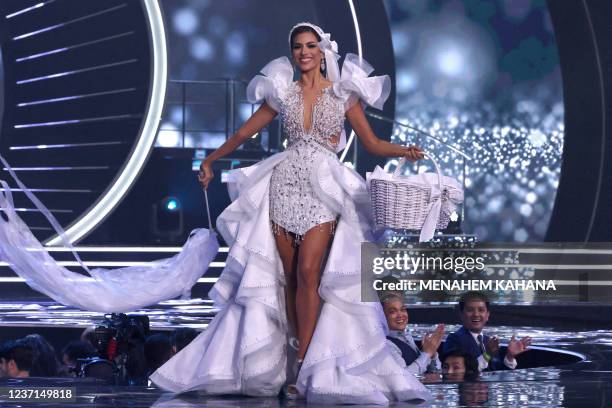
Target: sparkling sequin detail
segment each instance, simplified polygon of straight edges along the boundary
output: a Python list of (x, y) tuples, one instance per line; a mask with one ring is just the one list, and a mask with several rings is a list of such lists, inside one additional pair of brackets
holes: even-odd
[(335, 151), (340, 133), (344, 124), (344, 110), (342, 101), (335, 96), (331, 88), (325, 88), (315, 101), (313, 108), (309, 132), (304, 131), (304, 110), (302, 89), (295, 81), (281, 102), (281, 118), (284, 132), (288, 139), (288, 157), (274, 168), (271, 176), (270, 193), (270, 216), (273, 232), (278, 235), (281, 226), (286, 231), (295, 234), (295, 244), (299, 244), (308, 230), (323, 223), (333, 221), (331, 232), (333, 234), (338, 215), (321, 201), (313, 191), (311, 183), (311, 174), (316, 170), (319, 163), (327, 157), (338, 160)]

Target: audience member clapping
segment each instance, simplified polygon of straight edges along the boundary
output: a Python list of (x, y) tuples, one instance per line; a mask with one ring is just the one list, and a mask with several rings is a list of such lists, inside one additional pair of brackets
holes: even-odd
[(441, 343), (444, 332), (444, 325), (438, 325), (434, 333), (429, 333), (424, 336), (421, 343), (421, 349), (418, 348), (411, 334), (406, 330), (409, 318), (408, 312), (401, 295), (394, 293), (390, 293), (383, 296), (381, 301), (389, 329), (387, 340), (388, 346), (399, 356), (403, 358), (409, 371), (415, 374), (420, 374), (436, 372), (440, 371), (441, 365), (438, 357), (437, 350)]
[(524, 352), (531, 343), (531, 337), (526, 337), (518, 341), (513, 335), (508, 345), (506, 353), (500, 353), (498, 337), (485, 335), (484, 330), (490, 316), (489, 301), (486, 295), (480, 292), (467, 292), (461, 298), (459, 302), (460, 317), (463, 324), (461, 328), (447, 337), (444, 346), (444, 355), (451, 351), (460, 350), (477, 359), (480, 371), (487, 370), (515, 369), (517, 365), (516, 356)]

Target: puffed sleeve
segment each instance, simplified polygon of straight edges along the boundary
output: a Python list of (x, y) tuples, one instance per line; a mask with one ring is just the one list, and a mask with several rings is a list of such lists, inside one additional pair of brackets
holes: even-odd
[(248, 83), (246, 94), (247, 98), (250, 103), (259, 103), (264, 99), (273, 110), (280, 112), (280, 104), (285, 92), (293, 80), (294, 73), (292, 65), (287, 57), (280, 57), (269, 62), (261, 71), (262, 75), (257, 75)]
[(355, 54), (348, 53), (345, 58), (342, 68), (339, 81), (335, 82), (333, 88), (335, 94), (344, 101), (344, 107), (345, 111), (351, 108), (356, 102), (360, 100), (364, 103), (378, 109), (382, 109), (385, 102), (389, 96), (391, 89), (391, 81), (388, 75), (368, 77), (374, 69), (367, 61)]

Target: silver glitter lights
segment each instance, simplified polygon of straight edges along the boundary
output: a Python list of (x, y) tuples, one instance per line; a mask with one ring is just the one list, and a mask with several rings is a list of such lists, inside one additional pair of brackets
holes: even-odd
[[(563, 103), (558, 100), (548, 103), (532, 98), (518, 98), (512, 109), (502, 110), (490, 103), (464, 108), (460, 113), (452, 113), (447, 109), (438, 109), (434, 104), (412, 111), (411, 115), (397, 120), (425, 131), (458, 148), (473, 158), (464, 165), (464, 159), (441, 144), (414, 131), (400, 126), (395, 126), (392, 141), (396, 143), (417, 144), (437, 157), (444, 173), (463, 180), (465, 188), (465, 219), (461, 227), (465, 232), (477, 234), (479, 240), (524, 242), (541, 240), (545, 236), (559, 180), (564, 136), (563, 115)], [(386, 166), (393, 169), (397, 160), (390, 160)]]

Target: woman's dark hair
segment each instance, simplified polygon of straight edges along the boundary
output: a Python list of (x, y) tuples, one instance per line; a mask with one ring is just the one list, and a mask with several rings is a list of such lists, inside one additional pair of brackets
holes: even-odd
[(317, 39), (317, 41), (321, 41), (321, 37), (320, 36), (317, 32), (316, 30), (309, 26), (299, 26), (294, 29), (291, 33), (290, 38), (290, 46), (292, 49), (294, 41), (296, 35), (308, 32), (313, 33)]
[(30, 334), (19, 341), (28, 346), (32, 349), (33, 356), (32, 367), (30, 371), (30, 376), (37, 377), (54, 377), (58, 375), (59, 364), (54, 347), (43, 337), (38, 334)]
[[(290, 37), (290, 50), (294, 49), (293, 48), (294, 40), (297, 35), (300, 34), (304, 33), (309, 32), (315, 35), (317, 41), (321, 41), (321, 38), (319, 34), (316, 30), (309, 26), (303, 25), (304, 26), (299, 26), (297, 27), (291, 32)], [(325, 75), (326, 77), (326, 69), (320, 69), (321, 73)]]

